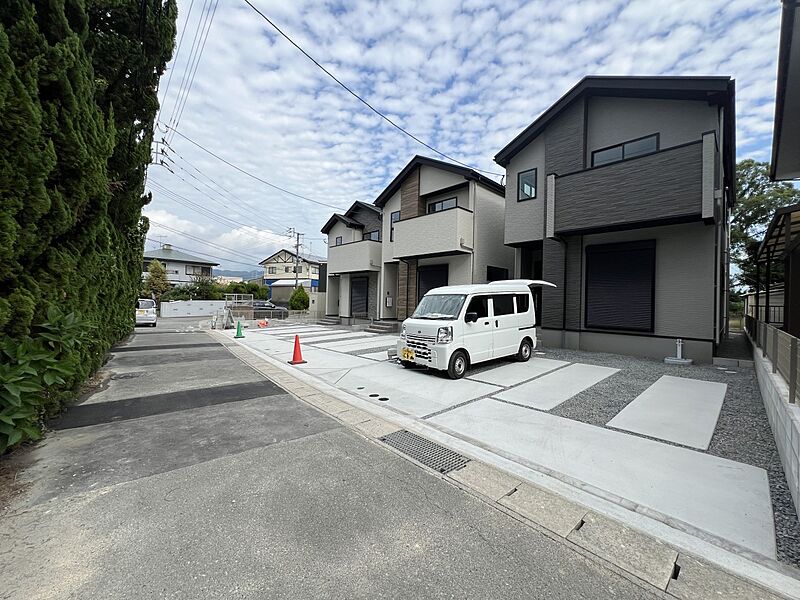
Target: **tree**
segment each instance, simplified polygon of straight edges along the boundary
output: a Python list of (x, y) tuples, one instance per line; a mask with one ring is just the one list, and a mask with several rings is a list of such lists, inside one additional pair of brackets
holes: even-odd
[[(800, 202), (800, 191), (789, 182), (774, 182), (769, 179), (769, 165), (765, 162), (758, 162), (752, 159), (745, 159), (737, 164), (736, 175), (737, 199), (733, 211), (731, 225), (731, 260), (738, 268), (739, 272), (734, 283), (747, 288), (754, 288), (756, 279), (756, 255), (758, 248), (775, 211), (779, 208)], [(781, 268), (781, 264), (776, 264), (773, 274), (777, 274)]]
[(289, 300), (289, 308), (292, 310), (308, 310), (310, 301), (309, 296), (301, 284), (292, 293)]
[(148, 266), (148, 276), (145, 282), (145, 290), (158, 304), (161, 298), (171, 287), (166, 275), (166, 271), (163, 265), (157, 260), (152, 260)]

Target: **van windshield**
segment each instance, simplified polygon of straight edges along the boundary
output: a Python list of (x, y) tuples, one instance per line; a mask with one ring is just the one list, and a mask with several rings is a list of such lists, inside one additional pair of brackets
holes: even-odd
[(423, 319), (456, 319), (467, 296), (459, 294), (437, 294), (435, 295), (427, 295), (423, 297), (412, 316), (412, 318)]

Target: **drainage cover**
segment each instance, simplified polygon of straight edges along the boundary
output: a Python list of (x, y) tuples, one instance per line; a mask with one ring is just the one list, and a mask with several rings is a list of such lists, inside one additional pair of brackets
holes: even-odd
[(445, 474), (462, 468), (470, 461), (466, 457), (445, 447), (405, 430), (400, 430), (384, 436), (380, 440), (419, 462), (441, 473)]

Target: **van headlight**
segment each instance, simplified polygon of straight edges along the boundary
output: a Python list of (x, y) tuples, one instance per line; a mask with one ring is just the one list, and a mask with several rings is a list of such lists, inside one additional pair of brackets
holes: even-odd
[(401, 327), (400, 338), (405, 339), (406, 337), (406, 325), (404, 322)]
[(437, 335), (437, 344), (447, 344), (453, 341), (453, 330), (452, 326), (438, 328)]

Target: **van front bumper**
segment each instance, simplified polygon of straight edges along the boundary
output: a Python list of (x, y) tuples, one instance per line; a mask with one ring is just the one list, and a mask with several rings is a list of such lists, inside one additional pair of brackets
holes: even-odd
[[(397, 355), (398, 359), (407, 361), (439, 370), (446, 370), (448, 367), (450, 355), (453, 349), (453, 344), (436, 344), (426, 340), (418, 339), (410, 335), (410, 339), (406, 339), (400, 338), (397, 343)], [(413, 352), (413, 361), (409, 360), (408, 351)]]

